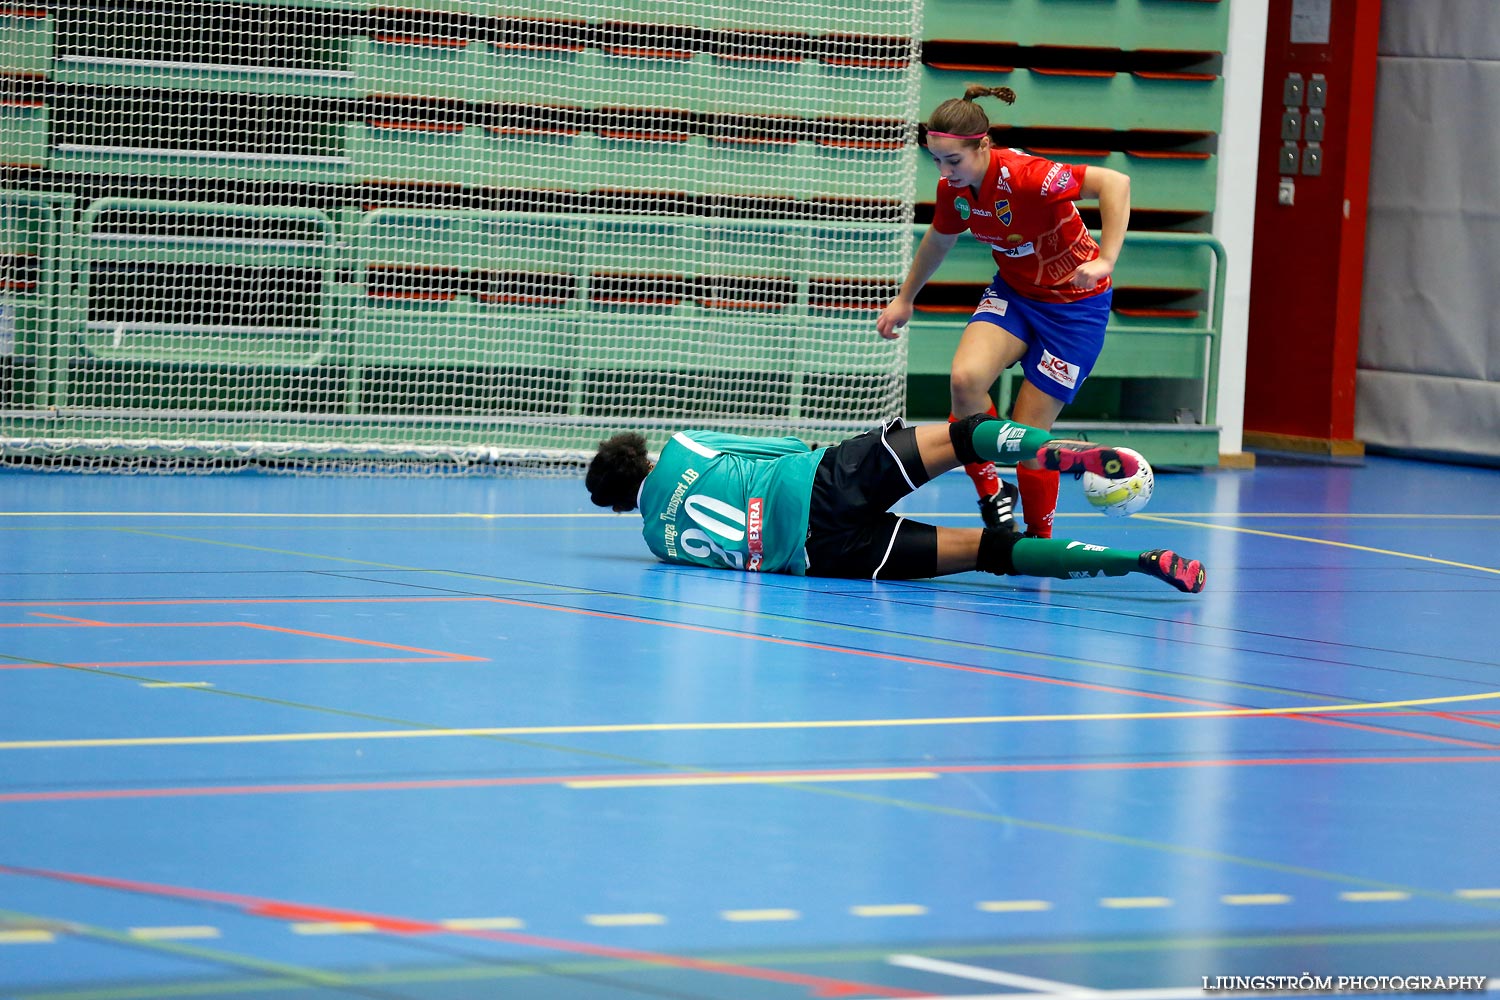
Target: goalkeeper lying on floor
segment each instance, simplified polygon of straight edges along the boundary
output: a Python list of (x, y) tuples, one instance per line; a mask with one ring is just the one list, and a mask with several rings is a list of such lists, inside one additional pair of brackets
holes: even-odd
[(621, 512), (641, 509), (647, 546), (664, 561), (730, 569), (845, 578), (914, 579), (978, 570), (1000, 575), (1044, 576), (1065, 579), (1143, 573), (1191, 594), (1202, 591), (1206, 575), (1201, 563), (1167, 550), (1118, 550), (1069, 540), (1021, 538), (1010, 515), (996, 528), (941, 528), (891, 514), (890, 507), (933, 477), (964, 464), (985, 460), (1009, 464), (1036, 457), (1046, 469), (1120, 477), (1135, 474), (1137, 462), (1132, 455), (1086, 442), (1054, 439), (1046, 431), (980, 414), (955, 423), (906, 427), (900, 420), (829, 447), (813, 449), (796, 438), (754, 438), (708, 431), (684, 431), (673, 436), (653, 464), (642, 435), (627, 431), (603, 442), (589, 467), (585, 482), (594, 504)]

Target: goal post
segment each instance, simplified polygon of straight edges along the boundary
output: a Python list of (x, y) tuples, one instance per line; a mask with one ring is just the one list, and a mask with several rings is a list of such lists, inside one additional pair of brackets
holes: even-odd
[(891, 0), (561, 3), (431, 0), (397, 9), (322, 0), (190, 3), (110, 2), (0, 11), (0, 70), (14, 99), (0, 105), (0, 459), (49, 467), (376, 469), (410, 472), (575, 466), (604, 435), (642, 428), (655, 445), (685, 426), (830, 439), (903, 413), (906, 345), (874, 334), (874, 313), (894, 294), (912, 257), (921, 4)]

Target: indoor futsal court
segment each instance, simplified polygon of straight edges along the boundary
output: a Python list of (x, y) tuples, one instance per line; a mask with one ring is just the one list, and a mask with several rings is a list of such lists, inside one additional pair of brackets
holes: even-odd
[[(1263, 459), (1256, 470), (1161, 474), (1150, 510), (1124, 521), (1089, 513), (1066, 476), (1057, 534), (1124, 548), (1173, 547), (1205, 561), (1208, 588), (1192, 597), (1142, 577), (1064, 582), (968, 574), (930, 582), (872, 583), (714, 572), (656, 564), (641, 542), (638, 517), (593, 509), (578, 479), (70, 475), (12, 471), (0, 475), (0, 992), (7, 1000), (625, 998), (1202, 997), (1219, 976), (1488, 976), (1482, 991), (1500, 984), (1500, 675), (1494, 619), (1500, 604), (1500, 470), (1371, 457), (1358, 467)], [(976, 519), (969, 480), (953, 472), (906, 501), (903, 510), (951, 525)]]

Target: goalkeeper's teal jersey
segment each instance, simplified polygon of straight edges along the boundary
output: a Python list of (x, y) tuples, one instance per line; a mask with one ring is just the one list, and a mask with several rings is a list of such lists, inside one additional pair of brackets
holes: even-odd
[(802, 575), (806, 572), (805, 546), (813, 479), (826, 448), (812, 449), (796, 438), (755, 438), (709, 431), (688, 431), (675, 434), (662, 450), (656, 464), (641, 486), (639, 505), (644, 520), (643, 534), (649, 548), (662, 560), (754, 572), (778, 572)]

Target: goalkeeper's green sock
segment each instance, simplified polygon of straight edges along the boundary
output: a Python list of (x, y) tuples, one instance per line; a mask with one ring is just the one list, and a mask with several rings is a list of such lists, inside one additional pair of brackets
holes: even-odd
[(995, 548), (1000, 542), (990, 540), (988, 531), (981, 543), (979, 568), (992, 572), (1064, 579), (1122, 576), (1137, 572), (1154, 577), (1185, 593), (1200, 593), (1205, 586), (1206, 573), (1200, 561), (1182, 556), (1169, 549), (1149, 550), (1119, 550), (1069, 539), (1015, 538), (1009, 552), (1010, 569), (996, 568), (1004, 556), (997, 558)]
[(1064, 539), (1047, 539), (1023, 537), (1016, 540), (1011, 556), (1015, 572), (1021, 575), (1067, 579), (1126, 575), (1139, 569), (1140, 550), (1118, 550), (1099, 545)]
[(1035, 459), (1039, 450), (1052, 440), (1052, 433), (1011, 421), (997, 418), (977, 421), (973, 424), (972, 445), (975, 452), (985, 459), (1007, 465), (1013, 465), (1021, 461)]
[(950, 437), (961, 462), (968, 463), (976, 457), (1005, 464), (1012, 464), (1035, 459), (1043, 469), (1081, 474), (1085, 471), (1116, 478), (1135, 474), (1139, 461), (1131, 454), (1088, 442), (1053, 438), (1050, 432), (1007, 420), (991, 419), (980, 415), (950, 425)]

